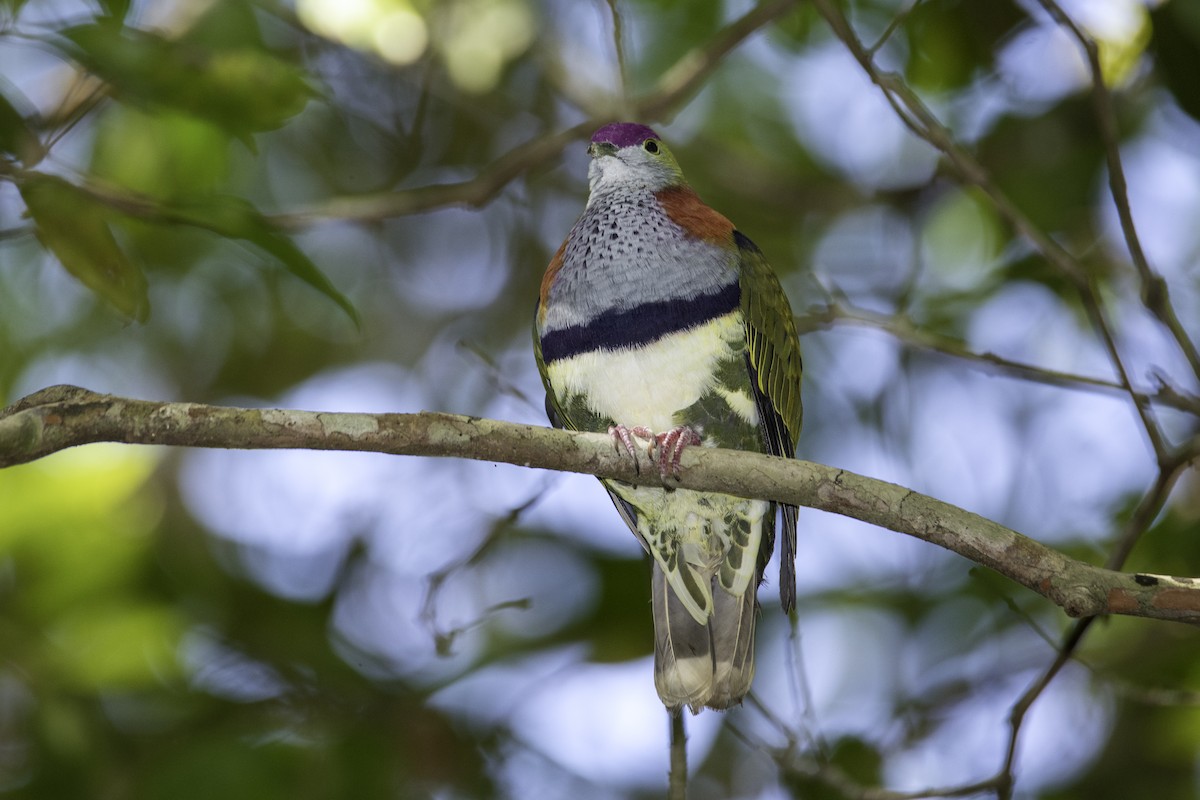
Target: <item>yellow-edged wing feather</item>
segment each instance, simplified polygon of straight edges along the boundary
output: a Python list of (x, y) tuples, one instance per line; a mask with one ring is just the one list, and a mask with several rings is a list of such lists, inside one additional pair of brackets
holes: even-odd
[[(770, 454), (792, 459), (802, 424), (801, 384), (802, 360), (794, 319), (788, 299), (777, 277), (758, 248), (745, 236), (735, 230), (734, 235), (739, 254), (741, 306), (745, 320), (749, 368), (759, 415), (764, 448)], [(782, 504), (783, 532), (780, 572), (780, 597), (785, 612), (790, 612), (795, 604), (795, 572), (797, 507)], [(762, 567), (769, 558), (771, 546), (767, 544), (759, 557)]]

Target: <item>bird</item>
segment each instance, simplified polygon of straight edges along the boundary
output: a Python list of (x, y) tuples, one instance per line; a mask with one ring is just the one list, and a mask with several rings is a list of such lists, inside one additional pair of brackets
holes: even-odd
[[(596, 129), (589, 143), (589, 193), (584, 210), (549, 263), (541, 283), (534, 323), (534, 352), (546, 393), (546, 412), (555, 428), (606, 433), (638, 466), (640, 450), (661, 475), (658, 486), (601, 479), (619, 514), (652, 560), (651, 598), (655, 640), (654, 680), (659, 697), (667, 710), (727, 709), (741, 703), (753, 681), (757, 591), (774, 546), (777, 503), (673, 487), (685, 448), (697, 446), (731, 448), (793, 458), (802, 423), (800, 346), (789, 299), (760, 249), (725, 217), (698, 198), (663, 139), (643, 123), (615, 122)], [(796, 506), (782, 505), (780, 596), (785, 614), (795, 607)]]

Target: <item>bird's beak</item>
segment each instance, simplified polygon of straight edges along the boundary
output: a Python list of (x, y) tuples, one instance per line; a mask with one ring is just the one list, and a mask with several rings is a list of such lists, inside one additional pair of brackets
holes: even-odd
[(615, 144), (608, 142), (593, 142), (588, 147), (587, 151), (589, 156), (594, 159), (604, 156), (610, 156), (615, 155), (618, 149)]

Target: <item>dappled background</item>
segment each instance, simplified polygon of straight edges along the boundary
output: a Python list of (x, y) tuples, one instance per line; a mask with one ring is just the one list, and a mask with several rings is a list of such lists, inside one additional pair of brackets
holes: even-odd
[[(1090, 562), (1171, 574), (1200, 575), (1197, 487), (1178, 448), (1197, 433), (1200, 226), (1200, 7), (1187, 2), (980, 0), (673, 3), (650, 0), (4, 1), (0, 22), (0, 405), (57, 382), (150, 399), (371, 412), (437, 410), (545, 424), (529, 329), (540, 274), (586, 200), (586, 137), (595, 123), (634, 117), (659, 129), (700, 194), (760, 245), (781, 276), (804, 334), (806, 414), (801, 456), (901, 484), (980, 513)], [(32, 797), (661, 797), (667, 769), (667, 719), (652, 688), (648, 569), (595, 480), (482, 462), (305, 452), (180, 451), (96, 445), (0, 472), (0, 795)], [(854, 521), (802, 509), (796, 620), (781, 616), (773, 585), (763, 588), (756, 690), (743, 708), (688, 720), (694, 797), (858, 797), (868, 787), (937, 792), (1014, 774), (1018, 798), (1188, 797), (1200, 788), (1200, 641), (1183, 625), (1117, 618), (1081, 630), (1048, 602), (951, 553)], [(1074, 631), (1074, 658), (1023, 705)], [(1129, 189), (1110, 193), (1112, 123)], [(1165, 278), (1172, 315), (1155, 303), (1155, 275)], [(1131, 247), (1130, 207), (1145, 260)], [(890, 104), (861, 63), (893, 90)], [(1080, 37), (1099, 46), (1090, 66)]]

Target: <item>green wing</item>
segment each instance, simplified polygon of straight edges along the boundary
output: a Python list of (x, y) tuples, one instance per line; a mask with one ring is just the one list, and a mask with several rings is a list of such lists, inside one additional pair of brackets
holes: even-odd
[[(777, 277), (755, 244), (736, 230), (734, 236), (739, 255), (741, 308), (746, 321), (747, 359), (760, 419), (760, 426), (765, 452), (790, 459), (795, 456), (795, 446), (802, 424), (801, 383), (802, 361), (793, 314), (786, 295)], [(780, 571), (780, 596), (785, 612), (790, 612), (795, 604), (795, 568), (797, 507), (782, 504), (783, 527), (782, 560)], [(765, 535), (760, 555), (760, 572), (769, 558), (773, 543)]]
[(551, 425), (556, 428), (570, 428), (565, 422), (563, 411), (559, 407), (555, 394), (550, 384), (547, 370), (543, 358), (540, 338), (536, 323), (532, 327), (534, 353), (536, 362), (545, 392), (545, 409)]
[(563, 404), (562, 400), (551, 385), (542, 353), (540, 337), (535, 323), (533, 331), (534, 354), (545, 391), (545, 410), (550, 422), (553, 427), (579, 431), (604, 432), (613, 422), (601, 417), (587, 407), (586, 403), (582, 397), (571, 397), (569, 407)]

